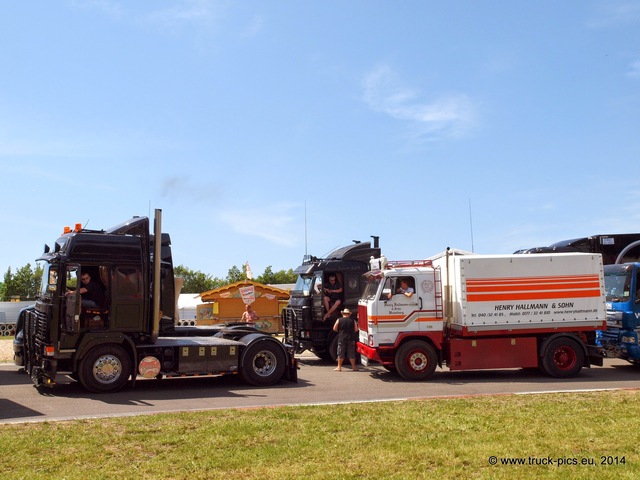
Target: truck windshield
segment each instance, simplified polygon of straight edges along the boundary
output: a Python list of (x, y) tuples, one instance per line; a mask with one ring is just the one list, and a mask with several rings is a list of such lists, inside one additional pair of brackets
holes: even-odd
[(613, 271), (605, 271), (605, 278), (604, 276), (605, 283), (606, 301), (611, 302), (626, 302), (630, 300), (631, 278), (631, 270), (624, 269), (617, 270)]
[(363, 298), (370, 300), (375, 300), (376, 296), (382, 277), (374, 276), (369, 276), (367, 280), (367, 285), (365, 289), (363, 294)]
[(313, 276), (307, 276), (299, 275), (293, 290), (297, 292), (302, 292), (304, 296), (309, 296), (311, 288), (313, 279)]

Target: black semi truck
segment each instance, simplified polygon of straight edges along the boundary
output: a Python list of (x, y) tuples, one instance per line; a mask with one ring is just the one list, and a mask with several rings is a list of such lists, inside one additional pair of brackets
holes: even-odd
[[(356, 314), (358, 302), (368, 281), (362, 276), (370, 270), (370, 258), (381, 258), (378, 236), (372, 236), (374, 242), (355, 242), (354, 244), (336, 249), (323, 258), (307, 255), (303, 259), (303, 263), (293, 271), (298, 275), (296, 283), (290, 294), (289, 305), (283, 310), (282, 317), (286, 343), (293, 344), (297, 354), (307, 350), (311, 351), (320, 358), (335, 361), (337, 354), (337, 335), (332, 329), (336, 318), (340, 316), (340, 311), (347, 308)], [(328, 284), (330, 276), (335, 276), (342, 289), (340, 296), (341, 305), (327, 318), (327, 311), (324, 305), (325, 288)]]
[(632, 262), (640, 261), (640, 233), (631, 233), (627, 234), (604, 234), (566, 240), (560, 241), (552, 244), (546, 247), (538, 247), (521, 250), (513, 253), (540, 253), (573, 252), (596, 253), (601, 254), (605, 265), (610, 264)]
[[(156, 378), (180, 376), (239, 374), (248, 383), (254, 385), (271, 385), (283, 379), (297, 381), (297, 366), (293, 347), (251, 328), (217, 327), (180, 327), (175, 325), (176, 299), (170, 236), (161, 232), (161, 211), (156, 209), (154, 233), (150, 232), (150, 220), (146, 217), (136, 217), (107, 230), (89, 230), (77, 225), (75, 229), (67, 228), (51, 249), (45, 245), (45, 252), (38, 260), (43, 262), (44, 270), (41, 288), (33, 308), (25, 311), (24, 326), (14, 342), (14, 362), (24, 367), (36, 386), (54, 386), (58, 374), (66, 374), (77, 380), (88, 390), (94, 392), (112, 392), (139, 378)], [(83, 299), (81, 278), (90, 278), (98, 284), (102, 292), (100, 304)]]

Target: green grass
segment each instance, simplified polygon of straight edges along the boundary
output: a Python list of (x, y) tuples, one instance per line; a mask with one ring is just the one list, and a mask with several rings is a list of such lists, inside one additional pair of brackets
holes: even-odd
[[(640, 456), (638, 426), (640, 415), (640, 391), (627, 391), (542, 395), (511, 395), (326, 406), (284, 407), (249, 410), (220, 410), (204, 412), (0, 426), (0, 471), (12, 479), (299, 479), (355, 479), (472, 478), (503, 479), (535, 477), (613, 479), (640, 478)], [(597, 463), (593, 465), (557, 465), (558, 458)], [(506, 459), (520, 459), (532, 465), (502, 465)], [(618, 465), (600, 465), (601, 457), (618, 458)], [(489, 465), (491, 456), (497, 457), (499, 465)], [(549, 458), (555, 461), (553, 465), (540, 465)]]

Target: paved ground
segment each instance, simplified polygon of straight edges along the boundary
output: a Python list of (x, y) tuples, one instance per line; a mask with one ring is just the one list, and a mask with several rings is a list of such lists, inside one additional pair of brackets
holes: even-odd
[(272, 387), (260, 388), (245, 385), (238, 376), (138, 381), (135, 388), (128, 388), (113, 394), (89, 394), (79, 384), (64, 377), (54, 389), (35, 389), (29, 378), (12, 364), (0, 364), (0, 423), (14, 423), (147, 414), (161, 412), (212, 410), (228, 408), (253, 408), (269, 406), (326, 404), (435, 398), (440, 397), (612, 389), (618, 388), (633, 389), (640, 387), (640, 373), (634, 367), (619, 360), (607, 360), (605, 367), (585, 368), (578, 377), (565, 380), (549, 378), (535, 370), (509, 370), (466, 372), (453, 372), (438, 370), (432, 379), (426, 382), (406, 382), (378, 365), (363, 367), (357, 373), (347, 369), (342, 372), (334, 372), (334, 365), (309, 356), (302, 356), (298, 383), (282, 382)]

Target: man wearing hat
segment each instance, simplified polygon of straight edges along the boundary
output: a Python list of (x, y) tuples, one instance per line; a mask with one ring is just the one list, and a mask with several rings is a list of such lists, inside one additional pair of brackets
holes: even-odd
[(348, 357), (351, 363), (353, 371), (357, 371), (355, 360), (355, 335), (358, 331), (358, 325), (351, 317), (351, 311), (347, 308), (341, 311), (342, 317), (337, 319), (332, 330), (338, 333), (337, 360), (337, 368), (333, 369), (336, 371), (341, 371), (344, 360)]

